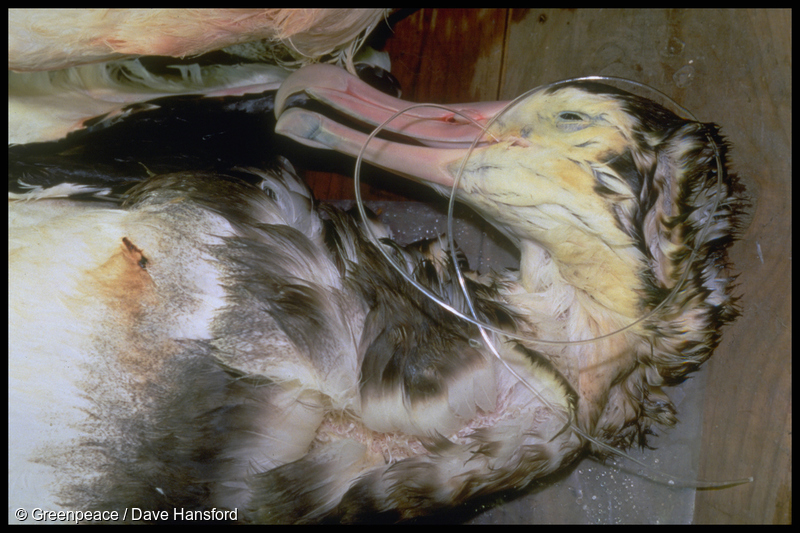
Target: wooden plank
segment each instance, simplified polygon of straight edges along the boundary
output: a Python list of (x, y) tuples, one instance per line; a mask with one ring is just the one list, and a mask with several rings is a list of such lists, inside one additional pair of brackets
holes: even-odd
[(403, 98), (414, 102), (455, 103), (494, 100), (498, 97), (506, 24), (506, 10), (478, 9), (420, 9), (396, 24), (391, 38), (387, 40), (385, 49), (392, 59), (392, 71), (404, 88)]
[(719, 117), (733, 143), (736, 168), (748, 181), (754, 200), (753, 221), (732, 255), (739, 272), (744, 313), (722, 347), (728, 360), (716, 360), (710, 369), (710, 395), (704, 444), (709, 453), (705, 454), (702, 474), (712, 479), (727, 475), (734, 470), (755, 476), (755, 483), (737, 492), (707, 491), (698, 494), (696, 518), (697, 522), (784, 523), (791, 522), (791, 427), (792, 423), (791, 322), (791, 11), (754, 11), (716, 12), (704, 25), (704, 37), (714, 44), (718, 68), (709, 86), (721, 89), (716, 97), (711, 93), (705, 103), (711, 117)]

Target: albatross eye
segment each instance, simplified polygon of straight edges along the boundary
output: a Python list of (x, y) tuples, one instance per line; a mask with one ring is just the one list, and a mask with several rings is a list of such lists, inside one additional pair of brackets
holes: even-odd
[(559, 114), (559, 119), (566, 121), (579, 121), (583, 120), (583, 116), (581, 114), (574, 112), (563, 112)]
[(590, 124), (590, 118), (587, 114), (573, 111), (563, 111), (558, 114), (556, 118), (557, 126), (566, 131), (576, 131), (584, 128)]

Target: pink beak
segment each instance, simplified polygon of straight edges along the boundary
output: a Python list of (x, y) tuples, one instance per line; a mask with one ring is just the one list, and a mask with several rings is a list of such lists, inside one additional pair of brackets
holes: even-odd
[[(422, 144), (421, 146), (388, 141), (377, 138), (371, 139), (364, 153), (364, 159), (375, 165), (414, 180), (447, 188), (452, 187), (455, 171), (451, 169), (453, 164), (466, 156), (469, 146), (480, 136), (479, 146), (493, 142), (481, 129), (506, 106), (506, 102), (488, 102), (449, 106), (453, 111), (432, 107), (416, 107), (398, 116), (386, 125), (384, 129)], [(278, 120), (276, 131), (308, 146), (331, 149), (356, 157), (360, 153), (368, 135), (337, 123), (333, 120), (316, 113), (298, 108), (285, 109), (287, 100), (290, 96), (301, 92), (373, 129), (397, 113), (414, 105), (382, 93), (341, 69), (330, 65), (317, 64), (300, 69), (284, 81), (276, 97), (275, 110)]]

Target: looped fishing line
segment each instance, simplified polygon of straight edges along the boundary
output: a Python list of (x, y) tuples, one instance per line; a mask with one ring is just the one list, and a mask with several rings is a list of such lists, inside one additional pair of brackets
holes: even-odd
[[(597, 440), (584, 432), (573, 423), (572, 419), (559, 411), (501, 357), (488, 337), (487, 330), (519, 340), (551, 345), (582, 345), (605, 339), (621, 333), (652, 317), (675, 296), (687, 279), (691, 269), (687, 268), (671, 292), (651, 311), (623, 328), (591, 339), (576, 341), (560, 341), (537, 338), (505, 331), (479, 320), (457, 259), (454, 239), (453, 216), (455, 201), (459, 183), (467, 162), (481, 139), (486, 135), (499, 142), (489, 130), (490, 126), (515, 105), (538, 91), (578, 81), (610, 81), (630, 84), (653, 91), (694, 121), (699, 122), (693, 114), (660, 91), (641, 83), (622, 78), (603, 76), (588, 76), (563, 80), (532, 89), (511, 101), (484, 126), (465, 114), (438, 104), (414, 104), (395, 113), (375, 128), (366, 139), (357, 157), (354, 173), (354, 184), (357, 207), (367, 232), (379, 251), (400, 275), (429, 298), (452, 314), (477, 326), (486, 346), (508, 371), (579, 435), (598, 446), (668, 479), (668, 484), (699, 488), (719, 488), (733, 486), (754, 481), (752, 477), (722, 482), (708, 482), (675, 478), (650, 466), (611, 446)], [(401, 266), (396, 263), (382, 245), (369, 224), (360, 191), (360, 168), (369, 142), (375, 138), (381, 130), (398, 117), (411, 110), (423, 107), (431, 107), (445, 110), (466, 119), (480, 130), (473, 141), (456, 174), (449, 199), (447, 223), (448, 245), (459, 284), (472, 317), (461, 313), (418, 282)], [(717, 166), (717, 191), (714, 205), (703, 228), (699, 231), (697, 242), (702, 242), (712, 223), (722, 197), (722, 175), (724, 171), (718, 147), (711, 135), (706, 134), (714, 153)], [(687, 263), (692, 265), (699, 251), (694, 248)]]
[[(623, 332), (652, 317), (676, 295), (688, 278), (691, 269), (686, 269), (677, 284), (664, 299), (648, 313), (620, 329), (590, 339), (565, 341), (539, 338), (503, 330), (479, 320), (468, 292), (463, 274), (455, 257), (456, 249), (454, 241), (453, 216), (456, 195), (463, 172), (474, 150), (484, 135), (494, 137), (488, 130), (496, 121), (515, 105), (538, 91), (578, 81), (612, 81), (630, 84), (653, 91), (669, 102), (694, 121), (698, 122), (694, 115), (662, 92), (641, 83), (621, 78), (605, 76), (588, 76), (563, 80), (531, 89), (510, 102), (484, 126), (465, 114), (442, 105), (426, 103), (422, 104), (414, 104), (397, 112), (375, 128), (364, 142), (356, 160), (354, 179), (356, 202), (362, 220), (367, 220), (360, 191), (360, 171), (363, 158), (369, 142), (375, 138), (381, 130), (398, 117), (413, 109), (427, 107), (442, 109), (460, 116), (476, 126), (481, 131), (474, 139), (456, 174), (449, 198), (447, 224), (448, 246), (460, 286), (472, 316), (465, 315), (442, 300), (431, 291), (416, 281), (403, 268), (396, 264), (382, 246), (378, 246), (381, 253), (405, 279), (433, 301), (454, 315), (481, 328), (519, 340), (541, 344), (569, 346), (587, 344), (606, 339)], [(713, 221), (713, 214), (717, 211), (722, 195), (722, 174), (724, 170), (720, 159), (718, 147), (711, 136), (707, 135), (714, 152), (717, 165), (717, 189), (715, 201), (711, 214), (699, 234), (697, 242), (702, 242)], [(691, 265), (697, 257), (698, 249), (693, 249), (686, 264)], [(379, 240), (367, 224), (367, 231), (374, 243), (379, 244)]]

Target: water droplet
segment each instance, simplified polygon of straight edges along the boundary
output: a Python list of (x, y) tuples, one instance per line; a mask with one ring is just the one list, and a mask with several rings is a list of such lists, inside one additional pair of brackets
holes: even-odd
[(685, 47), (685, 43), (681, 40), (674, 36), (669, 38), (664, 50), (664, 54), (668, 56), (673, 56), (680, 55), (683, 51)]
[(686, 65), (680, 69), (673, 74), (673, 80), (677, 87), (682, 88), (689, 86), (693, 82), (695, 75), (695, 70), (693, 66), (689, 65)]

